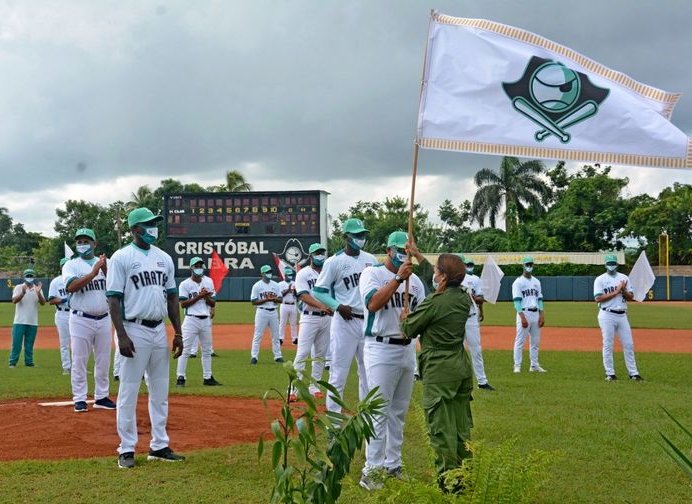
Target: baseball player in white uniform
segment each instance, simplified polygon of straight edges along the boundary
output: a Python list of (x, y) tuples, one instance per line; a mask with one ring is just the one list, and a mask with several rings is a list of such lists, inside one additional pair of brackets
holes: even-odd
[[(324, 398), (323, 394), (314, 382), (321, 380), (324, 368), (326, 355), (330, 339), (331, 309), (314, 298), (311, 294), (326, 259), (326, 247), (318, 243), (314, 243), (309, 247), (310, 265), (299, 270), (296, 276), (295, 289), (302, 309), (299, 332), (297, 352), (294, 360), (294, 367), (301, 376), (306, 366), (306, 360), (311, 354), (312, 360), (312, 371), (311, 376), (313, 380), (309, 387), (310, 393), (316, 398)], [(296, 394), (292, 393), (289, 397), (290, 402), (297, 400)]]
[(217, 386), (222, 385), (212, 376), (211, 341), (212, 327), (210, 313), (210, 308), (216, 304), (213, 281), (208, 277), (204, 275), (204, 260), (199, 257), (193, 257), (190, 262), (191, 276), (180, 284), (179, 289), (180, 306), (185, 310), (185, 317), (182, 325), (183, 343), (183, 351), (181, 356), (178, 360), (176, 376), (177, 376), (176, 386), (184, 388), (186, 381), (186, 368), (188, 358), (193, 341), (199, 341), (201, 345), (202, 357), (203, 386)]
[(530, 346), (530, 372), (547, 372), (539, 363), (540, 328), (544, 326), (544, 309), (542, 291), (540, 281), (532, 275), (534, 263), (533, 257), (525, 256), (522, 260), (524, 273), (514, 281), (512, 287), (512, 295), (516, 312), (516, 334), (514, 344), (514, 373), (521, 373), (524, 341), (529, 334)]
[(138, 438), (136, 414), (137, 399), (142, 378), (147, 372), (149, 397), (148, 406), (151, 425), (151, 439), (148, 460), (181, 461), (184, 457), (175, 453), (170, 449), (166, 426), (168, 414), (169, 372), (169, 353), (164, 318), (168, 316), (175, 332), (172, 343), (173, 357), (178, 358), (183, 350), (182, 332), (180, 324), (178, 295), (175, 282), (173, 261), (169, 255), (153, 245), (158, 236), (158, 222), (162, 221), (162, 216), (155, 216), (148, 208), (137, 208), (128, 213), (128, 224), (134, 241), (114, 253), (110, 261), (107, 279), (107, 294), (121, 354), (119, 391), (117, 401), (117, 429), (120, 439), (118, 463), (119, 468), (131, 468), (135, 466), (134, 453)]
[(466, 267), (466, 273), (462, 285), (470, 292), (473, 301), (465, 327), (466, 336), (465, 341), (472, 359), (473, 368), (479, 388), (485, 390), (494, 391), (495, 389), (488, 381), (485, 372), (481, 345), (480, 324), (484, 317), (483, 312), (484, 295), (482, 289), (480, 278), (473, 274), (475, 268), (475, 264), (473, 260), (469, 258), (464, 260)]
[(70, 317), (69, 324), (72, 358), (71, 381), (74, 405), (74, 411), (79, 413), (87, 411), (87, 365), (90, 354), (94, 353), (94, 408), (115, 409), (117, 405), (108, 397), (111, 343), (110, 336), (111, 322), (106, 294), (106, 284), (107, 264), (105, 255), (101, 255), (97, 258), (94, 254), (96, 239), (94, 231), (85, 227), (75, 232), (76, 249), (79, 256), (66, 262), (62, 270), (63, 280), (69, 296)]
[(405, 305), (405, 280), (409, 277), (409, 311), (415, 310), (417, 303), (425, 297), (425, 288), (421, 281), (412, 271), (412, 264), (406, 254), (408, 235), (402, 231), (395, 231), (389, 235), (387, 245), (387, 256), (384, 263), (366, 267), (360, 276), (359, 291), (366, 313), (366, 320), (363, 328), (365, 337), (364, 360), (368, 386), (372, 389), (379, 386), (379, 393), (385, 401), (383, 412), (374, 419), (374, 437), (366, 444), (366, 459), (359, 485), (368, 490), (374, 490), (381, 487), (381, 482), (372, 477), (374, 471), (386, 470), (388, 474), (399, 477), (402, 473), (401, 449), (403, 441), (404, 422), (409, 406), (414, 380), (415, 358), (415, 342), (402, 334), (400, 328), (400, 318)]
[(285, 280), (278, 282), (282, 297), (282, 303), (280, 307), (280, 315), (279, 319), (280, 333), (280, 339), (283, 344), (285, 337), (285, 328), (288, 323), (290, 326), (292, 344), (297, 345), (298, 341), (298, 312), (296, 306), (296, 289), (294, 279), (294, 270), (288, 267), (284, 269), (284, 276)]
[[(330, 329), (331, 341), (330, 353), (331, 357), (329, 383), (335, 387), (342, 397), (351, 365), (355, 356), (357, 363), (359, 382), (359, 399), (363, 399), (369, 391), (363, 358), (364, 338), (363, 328), (365, 307), (358, 287), (361, 273), (367, 267), (377, 264), (376, 258), (371, 254), (362, 250), (366, 242), (368, 231), (360, 219), (351, 218), (345, 221), (342, 228), (346, 241), (344, 249), (326, 260), (313, 290), (313, 297), (327, 306), (334, 312)], [(328, 411), (341, 412), (341, 407), (327, 395), (326, 404)]]
[[(61, 362), (63, 375), (69, 375), (71, 370), (70, 344), (69, 321), (69, 317), (68, 294), (61, 274), (52, 279), (49, 286), (48, 303), (55, 306), (56, 310), (54, 318), (55, 325), (57, 329), (59, 338)], [(69, 259), (63, 257), (60, 261), (61, 269)]]
[(596, 278), (594, 285), (594, 297), (599, 306), (598, 319), (602, 334), (603, 342), (602, 354), (606, 377), (606, 381), (613, 381), (617, 379), (613, 360), (613, 350), (615, 335), (619, 336), (622, 346), (626, 366), (630, 379), (638, 381), (644, 380), (639, 373), (636, 362), (632, 334), (627, 315), (627, 302), (632, 300), (634, 295), (627, 275), (617, 272), (618, 265), (616, 255), (606, 255), (605, 262), (607, 272)]
[(256, 365), (259, 358), (260, 346), (265, 330), (268, 326), (271, 332), (272, 344), (272, 348), (275, 362), (280, 363), (284, 362), (281, 351), (281, 344), (279, 336), (279, 326), (276, 309), (277, 304), (281, 304), (281, 291), (278, 283), (272, 280), (271, 266), (265, 265), (260, 268), (262, 278), (253, 285), (251, 292), (251, 303), (256, 306), (255, 323), (253, 339), (251, 351), (251, 364)]

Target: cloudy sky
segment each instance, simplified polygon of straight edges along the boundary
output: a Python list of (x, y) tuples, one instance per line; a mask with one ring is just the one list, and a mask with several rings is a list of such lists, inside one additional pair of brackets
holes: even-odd
[[(207, 185), (220, 183), (227, 169), (239, 169), (257, 190), (322, 189), (330, 192), (329, 213), (337, 214), (359, 199), (373, 200), (395, 195), (408, 196), (422, 61), (431, 7), (453, 16), (485, 18), (527, 29), (574, 49), (643, 83), (683, 95), (673, 114), (673, 122), (688, 135), (692, 134), (692, 4), (687, 0), (581, 0), (577, 2), (476, 0), (423, 2), (395, 0), (290, 1), (230, 0), (219, 1), (73, 0), (69, 1), (1, 0), (0, 11), (0, 205), (28, 229), (52, 235), (56, 208), (69, 198), (107, 203), (118, 199), (127, 200), (140, 184), (156, 187), (161, 179), (171, 177)], [(457, 203), (474, 196), (471, 177), (479, 167), (497, 167), (498, 157), (421, 150), (417, 199), (433, 214), (446, 197)], [(674, 182), (692, 183), (692, 171), (617, 167), (613, 173), (630, 177), (629, 193), (656, 192)]]

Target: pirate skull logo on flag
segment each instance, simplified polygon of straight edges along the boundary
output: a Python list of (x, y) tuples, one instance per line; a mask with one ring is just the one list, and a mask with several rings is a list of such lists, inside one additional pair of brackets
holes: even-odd
[(585, 74), (573, 70), (558, 62), (533, 56), (520, 79), (513, 83), (505, 82), (501, 86), (512, 101), (513, 108), (542, 128), (533, 134), (536, 141), (541, 142), (552, 135), (564, 143), (568, 143), (572, 135), (565, 130), (595, 115), (598, 111), (599, 106), (609, 94), (609, 90), (594, 85)]

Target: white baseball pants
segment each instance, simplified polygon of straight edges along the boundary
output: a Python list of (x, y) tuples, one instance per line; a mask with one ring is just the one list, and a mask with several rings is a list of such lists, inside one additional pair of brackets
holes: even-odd
[(374, 427), (375, 436), (366, 445), (366, 459), (363, 471), (363, 475), (375, 469), (394, 469), (402, 465), (401, 450), (403, 439), (405, 418), (408, 410), (414, 383), (415, 355), (415, 340), (406, 346), (396, 345), (376, 341), (374, 337), (366, 337), (364, 345), (364, 360), (367, 376), (367, 383), (371, 390), (379, 386), (379, 393), (386, 402), (381, 414), (375, 418)]
[(520, 367), (522, 362), (524, 343), (528, 334), (529, 338), (529, 349), (530, 363), (531, 367), (539, 367), (539, 361), (540, 327), (538, 326), (539, 312), (523, 311), (529, 324), (528, 328), (523, 328), (519, 314), (516, 315), (516, 334), (514, 344), (514, 367)]
[[(369, 391), (363, 356), (364, 341), (363, 328), (363, 319), (353, 317), (350, 321), (345, 320), (337, 313), (332, 318), (330, 330), (331, 339), (330, 346), (331, 357), (329, 383), (336, 388), (342, 399), (348, 375), (354, 358), (356, 358), (359, 381), (359, 399), (363, 400)], [(326, 402), (326, 406), (329, 411), (341, 412), (341, 407), (333, 401), (328, 392)]]
[(59, 338), (61, 362), (62, 370), (71, 370), (70, 343), (69, 320), (71, 314), (67, 311), (56, 311), (54, 318), (55, 326), (56, 326)]
[(282, 358), (279, 336), (279, 327), (276, 309), (270, 310), (257, 307), (255, 317), (255, 325), (251, 353), (251, 357), (259, 359), (260, 345), (266, 328), (269, 327), (271, 332), (272, 344), (272, 349), (275, 359)]
[(178, 359), (176, 376), (182, 376), (186, 378), (186, 369), (189, 357), (194, 348), (196, 352), (197, 340), (201, 345), (201, 359), (203, 379), (208, 379), (212, 377), (211, 352), (211, 344), (212, 327), (210, 318), (200, 319), (190, 315), (186, 315), (182, 324), (183, 348), (182, 354)]
[(487, 384), (488, 382), (485, 372), (481, 344), (480, 327), (477, 314), (469, 317), (465, 325), (465, 341), (469, 352), (471, 356), (475, 376), (479, 385)]
[(161, 323), (156, 328), (148, 328), (132, 322), (125, 321), (124, 326), (128, 335), (133, 342), (135, 349), (134, 358), (122, 357), (120, 368), (120, 381), (117, 402), (117, 429), (120, 440), (119, 453), (134, 452), (138, 438), (137, 430), (136, 409), (139, 390), (145, 371), (148, 376), (147, 384), (149, 395), (148, 407), (151, 425), (151, 437), (150, 448), (155, 451), (169, 446), (169, 440), (166, 430), (168, 411), (169, 373), (169, 362), (170, 354), (166, 334), (165, 324)]
[(69, 325), (69, 330), (71, 341), (72, 360), (71, 375), (73, 402), (86, 401), (87, 397), (87, 364), (92, 351), (94, 355), (94, 399), (97, 400), (109, 396), (109, 376), (111, 344), (110, 339), (111, 321), (109, 315), (100, 320), (89, 319), (76, 314), (70, 314)]
[(290, 324), (290, 329), (291, 341), (295, 340), (299, 335), (298, 330), (298, 313), (295, 304), (288, 304), (282, 303), (279, 308), (280, 312), (280, 319), (279, 323), (280, 331), (280, 339), (285, 341), (285, 328), (287, 324)]
[[(300, 376), (306, 368), (306, 364), (305, 360), (311, 355), (312, 359), (311, 366), (311, 376), (314, 381), (321, 380), (324, 368), (326, 355), (330, 337), (331, 316), (319, 316), (303, 314), (301, 318), (299, 331), (297, 351), (294, 360), (294, 366)], [(318, 392), (319, 388), (312, 382), (309, 387), (312, 394)]]
[(603, 345), (602, 353), (603, 357), (603, 363), (606, 375), (616, 375), (614, 365), (613, 354), (615, 334), (619, 336), (623, 348), (623, 352), (626, 366), (629, 376), (639, 374), (636, 363), (634, 349), (633, 339), (630, 325), (626, 314), (615, 314), (599, 309), (598, 320), (602, 333)]

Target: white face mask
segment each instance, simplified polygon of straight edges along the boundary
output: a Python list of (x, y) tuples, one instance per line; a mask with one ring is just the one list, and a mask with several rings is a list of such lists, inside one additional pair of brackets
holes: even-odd
[(34, 278), (25, 278), (24, 281), (28, 284), (33, 284), (34, 282)]
[(202, 268), (194, 268), (193, 271), (194, 275), (201, 277), (204, 273), (204, 269)]
[(78, 244), (77, 246), (76, 244), (76, 249), (79, 254), (86, 254), (91, 251), (91, 246), (88, 244)]
[(268, 280), (271, 280), (272, 276), (272, 274), (270, 273), (267, 273), (263, 274), (263, 277)]
[(436, 291), (439, 287), (439, 282), (437, 282), (435, 273), (434, 275), (433, 273), (432, 280), (432, 285), (434, 290)]
[(608, 272), (613, 273), (617, 271), (618, 265), (606, 265), (606, 268)]
[(352, 241), (353, 245), (355, 245), (355, 248), (359, 249), (359, 250), (363, 248), (367, 240), (364, 238), (353, 238)]
[(526, 271), (528, 273), (532, 273), (533, 269), (533, 266), (524, 266), (524, 271)]

